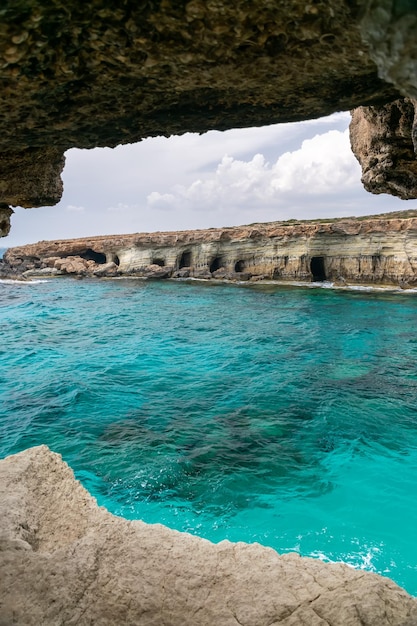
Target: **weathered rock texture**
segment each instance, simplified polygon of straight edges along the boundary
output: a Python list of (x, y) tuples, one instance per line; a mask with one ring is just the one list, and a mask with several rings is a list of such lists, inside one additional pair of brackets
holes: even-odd
[(62, 196), (63, 186), (60, 176), (63, 169), (65, 160), (61, 150), (53, 147), (28, 148), (19, 152), (15, 151), (4, 152), (0, 153), (0, 198), (7, 198), (7, 202), (15, 206), (24, 205), (36, 207), (56, 204)]
[(0, 461), (0, 623), (43, 626), (99, 625), (240, 626), (307, 625), (356, 626), (410, 626), (417, 623), (417, 600), (386, 578), (356, 570), (342, 564), (325, 564), (315, 559), (304, 559), (294, 554), (280, 556), (271, 549), (257, 545), (235, 544), (224, 541), (217, 545), (190, 535), (170, 530), (160, 525), (147, 525), (139, 521), (132, 522), (113, 516), (100, 507), (75, 479), (69, 467), (45, 446), (39, 446)]
[(0, 203), (0, 236), (5, 236), (9, 233), (10, 229), (10, 218), (13, 213), (12, 209), (6, 204)]
[(385, 105), (402, 95), (416, 97), (415, 4), (409, 0), (316, 0), (312, 2), (257, 0), (151, 0), (147, 2), (95, 0), (3, 0), (0, 9), (0, 162), (0, 203), (29, 207), (56, 203), (60, 194), (59, 176), (64, 151), (73, 146), (89, 148), (137, 141), (144, 137), (302, 120), (356, 107)]
[(392, 103), (381, 107), (360, 107), (352, 111), (352, 117), (350, 128), (351, 146), (362, 167), (362, 182), (367, 190), (375, 194), (386, 193), (398, 196), (403, 199), (417, 198), (417, 102), (409, 99), (400, 99)]
[(417, 74), (416, 70), (417, 54), (417, 40), (415, 35), (417, 27), (417, 8), (414, 0), (371, 0), (363, 4), (365, 8), (361, 23), (361, 28), (364, 41), (368, 42), (370, 46), (370, 54), (377, 64), (380, 76), (386, 80), (395, 84), (403, 94), (417, 98)]
[(408, 217), (391, 214), (373, 218), (309, 222), (281, 222), (218, 229), (96, 237), (80, 239), (43, 242), (9, 249), (0, 268), (1, 275), (49, 275), (62, 274), (112, 276), (118, 274), (143, 276), (148, 278), (191, 277), (245, 280), (262, 278), (297, 281), (330, 280), (351, 283), (379, 283), (409, 286), (417, 284), (417, 212), (407, 212)]
[(93, 3), (70, 0), (5, 0), (1, 7), (0, 48), (4, 86), (1, 113), (9, 119), (2, 129), (1, 150), (22, 150), (30, 146), (91, 147), (137, 141), (145, 136), (175, 133), (304, 119), (355, 106), (387, 101), (398, 92), (378, 78), (376, 68), (360, 35), (359, 14), (362, 3), (337, 0), (330, 2), (271, 2), (267, 0), (154, 1), (146, 2), (97, 0)]

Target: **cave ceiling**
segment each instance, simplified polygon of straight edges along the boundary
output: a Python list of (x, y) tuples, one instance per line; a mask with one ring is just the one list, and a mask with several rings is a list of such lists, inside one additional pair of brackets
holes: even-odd
[[(63, 153), (71, 147), (90, 148), (136, 142), (146, 137), (242, 127), (311, 119), (338, 111), (362, 108), (363, 118), (352, 133), (361, 132), (362, 141), (353, 141), (356, 157), (366, 163), (368, 189), (401, 195), (405, 184), (411, 197), (416, 197), (414, 100), (417, 96), (416, 47), (417, 8), (410, 0), (351, 1), (215, 0), (88, 0), (3, 0), (0, 6), (0, 207), (4, 235), (10, 206), (31, 207), (56, 204), (62, 195), (61, 173), (64, 163)], [(408, 145), (402, 164), (412, 172), (401, 187), (372, 185), (372, 125), (378, 125), (378, 142), (385, 142), (378, 111), (388, 120), (386, 107), (395, 102), (396, 110), (405, 110), (406, 120), (397, 120), (398, 132), (391, 132), (389, 141)], [(381, 180), (381, 166), (376, 175)]]

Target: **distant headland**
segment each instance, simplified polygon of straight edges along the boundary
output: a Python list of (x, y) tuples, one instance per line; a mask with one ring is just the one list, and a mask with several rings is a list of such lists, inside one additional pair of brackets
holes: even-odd
[(380, 284), (410, 286), (417, 284), (417, 210), (385, 214), (369, 217), (259, 223), (243, 226), (171, 232), (142, 233), (40, 242), (8, 249), (0, 263), (0, 275), (4, 277), (59, 276), (65, 275), (102, 277), (135, 276), (154, 279), (175, 278), (190, 278), (253, 281), (269, 279), (284, 281), (330, 281), (349, 284)]

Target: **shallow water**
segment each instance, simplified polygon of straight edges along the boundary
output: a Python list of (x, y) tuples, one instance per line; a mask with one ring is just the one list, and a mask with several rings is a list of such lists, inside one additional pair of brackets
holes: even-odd
[(100, 281), (58, 279), (19, 284), (0, 283), (0, 318), (3, 340), (0, 350), (0, 456), (42, 443), (61, 453), (90, 492), (112, 512), (130, 519), (159, 522), (218, 541), (223, 539), (257, 541), (283, 552), (292, 550), (330, 560), (345, 562), (390, 576), (409, 591), (417, 595), (417, 497), (417, 339), (415, 334), (416, 294), (368, 293), (262, 285), (247, 286), (130, 280)]

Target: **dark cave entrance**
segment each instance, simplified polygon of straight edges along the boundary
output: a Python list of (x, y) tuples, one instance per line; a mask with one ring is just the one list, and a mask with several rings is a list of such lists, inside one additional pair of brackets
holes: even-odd
[(152, 261), (153, 266), (154, 265), (159, 265), (157, 266), (163, 267), (165, 266), (165, 262), (164, 259), (158, 258), (154, 259)]
[(98, 264), (105, 264), (106, 262), (106, 255), (102, 253), (94, 251), (93, 249), (89, 248), (84, 252), (79, 254), (80, 257), (86, 260), (91, 260)]
[(191, 262), (192, 256), (190, 251), (186, 251), (184, 252), (183, 252), (180, 258), (179, 265), (179, 269), (186, 267), (190, 267), (191, 266)]
[(215, 257), (211, 262), (209, 267), (209, 271), (212, 273), (218, 270), (222, 265), (222, 261), (221, 257)]
[(325, 281), (327, 277), (326, 274), (324, 262), (324, 257), (312, 257), (310, 263), (310, 269), (312, 276), (312, 280), (317, 282), (321, 281)]
[(120, 264), (120, 260), (118, 256), (116, 255), (114, 255), (113, 261), (118, 267)]
[(243, 272), (245, 268), (245, 261), (241, 260), (237, 260), (234, 267), (234, 271), (237, 273)]

